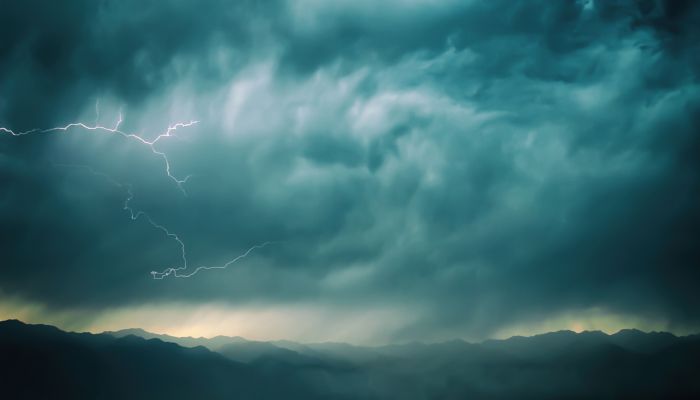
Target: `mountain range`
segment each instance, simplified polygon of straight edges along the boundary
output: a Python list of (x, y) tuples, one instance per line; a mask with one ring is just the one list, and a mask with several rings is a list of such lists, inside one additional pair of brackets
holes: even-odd
[(357, 399), (377, 399), (624, 398), (700, 398), (700, 335), (678, 337), (669, 333), (626, 330), (610, 335), (598, 331), (580, 333), (561, 331), (541, 335), (471, 343), (460, 340), (429, 344), (419, 343), (367, 347), (338, 343), (317, 343), (305, 344), (286, 341), (260, 342), (237, 337), (186, 338), (155, 334), (137, 328), (99, 334), (65, 332), (53, 326), (26, 324), (16, 320), (0, 321), (0, 359), (3, 365), (0, 383), (2, 398), (139, 399), (313, 399), (318, 398)]

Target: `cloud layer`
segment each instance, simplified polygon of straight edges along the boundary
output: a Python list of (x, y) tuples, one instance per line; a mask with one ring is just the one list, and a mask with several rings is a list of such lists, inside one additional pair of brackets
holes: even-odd
[[(287, 306), (301, 304), (338, 310), (338, 320), (363, 310), (392, 310), (405, 325), (391, 328), (391, 338), (486, 337), (509, 326), (592, 309), (660, 322), (677, 329), (699, 326), (700, 240), (700, 153), (699, 28), (700, 8), (693, 1), (537, 2), (492, 1), (308, 2), (158, 2), (22, 2), (9, 7), (0, 20), (0, 125), (19, 131), (83, 121), (111, 126), (122, 109), (125, 129), (154, 137), (174, 122), (195, 119), (201, 123), (159, 143), (178, 177), (192, 174), (183, 197), (165, 173), (163, 163), (145, 147), (123, 138), (78, 129), (54, 135), (0, 136), (0, 291), (58, 309), (100, 309), (169, 303)], [(142, 220), (132, 221), (121, 207), (127, 193), (102, 177), (64, 164), (88, 165), (134, 187), (133, 204), (184, 238), (191, 265), (221, 265), (258, 242), (278, 241), (225, 271), (205, 271), (190, 279), (152, 281), (148, 272), (179, 264), (178, 245)]]

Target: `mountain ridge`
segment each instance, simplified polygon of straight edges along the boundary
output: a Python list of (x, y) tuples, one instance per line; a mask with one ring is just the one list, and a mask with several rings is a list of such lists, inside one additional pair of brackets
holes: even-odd
[(66, 332), (49, 325), (32, 325), (14, 320), (0, 322), (0, 353), (7, 373), (0, 374), (0, 394), (8, 398), (131, 398), (166, 399), (205, 398), (305, 399), (324, 398), (350, 399), (515, 398), (696, 398), (700, 397), (700, 335), (679, 336), (629, 331), (618, 334), (560, 332), (474, 344), (459, 340), (430, 344), (418, 343), (373, 347), (304, 344), (294, 351), (265, 342), (233, 341), (215, 351), (203, 346), (188, 347), (158, 338), (144, 338), (132, 333), (148, 334), (143, 330), (131, 330), (120, 338), (104, 332), (99, 334)]
[(200, 336), (196, 337), (192, 336), (176, 336), (168, 334), (163, 334), (151, 332), (140, 328), (127, 328), (114, 331), (104, 331), (99, 333), (108, 334), (118, 336), (124, 336), (128, 334), (145, 334), (157, 337), (165, 337), (174, 339), (201, 340), (213, 340), (224, 339), (233, 341), (267, 343), (279, 344), (283, 347), (290, 345), (314, 346), (323, 345), (341, 345), (353, 347), (370, 348), (378, 348), (392, 346), (419, 345), (430, 345), (454, 342), (463, 342), (469, 344), (482, 344), (488, 342), (501, 342), (521, 338), (534, 338), (558, 334), (586, 335), (591, 334), (601, 334), (610, 337), (630, 333), (639, 333), (647, 335), (666, 335), (675, 338), (684, 338), (700, 336), (700, 332), (683, 335), (678, 335), (665, 331), (645, 331), (635, 328), (623, 328), (613, 333), (609, 333), (599, 330), (585, 330), (578, 332), (571, 330), (564, 329), (555, 331), (539, 333), (531, 335), (514, 335), (506, 338), (490, 339), (485, 339), (481, 341), (470, 341), (460, 338), (447, 339), (442, 341), (427, 342), (423, 341), (414, 341), (398, 343), (389, 343), (377, 345), (363, 345), (345, 342), (333, 341), (307, 342), (299, 342), (286, 339), (267, 340), (269, 341), (250, 339), (240, 336), (217, 335), (212, 337)]

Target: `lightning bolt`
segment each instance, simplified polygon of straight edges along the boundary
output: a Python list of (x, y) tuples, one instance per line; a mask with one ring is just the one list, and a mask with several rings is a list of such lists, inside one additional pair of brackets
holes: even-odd
[[(251, 247), (243, 253), (232, 259), (226, 263), (220, 266), (199, 266), (189, 273), (181, 274), (179, 272), (187, 267), (173, 268), (168, 268), (161, 272), (151, 271), (153, 278), (159, 280), (171, 275), (177, 278), (188, 278), (193, 276), (202, 270), (226, 269), (231, 265), (248, 256), (252, 252), (257, 249), (259, 249), (273, 243), (268, 241)], [(183, 256), (184, 254), (184, 244), (183, 246)]]
[(192, 175), (188, 175), (183, 178), (178, 178), (172, 174), (170, 161), (165, 153), (157, 149), (156, 145), (161, 139), (173, 137), (176, 130), (180, 128), (184, 128), (196, 125), (200, 121), (194, 120), (187, 122), (179, 122), (168, 127), (166, 131), (157, 135), (154, 139), (149, 140), (135, 133), (128, 133), (118, 129), (123, 121), (121, 110), (119, 111), (117, 120), (113, 128), (107, 127), (99, 124), (99, 101), (97, 101), (95, 108), (97, 116), (94, 125), (88, 125), (82, 122), (76, 122), (61, 126), (44, 129), (37, 128), (21, 132), (17, 132), (5, 127), (0, 127), (0, 131), (15, 137), (33, 134), (45, 134), (55, 132), (66, 132), (74, 128), (81, 128), (90, 131), (97, 131), (119, 135), (125, 138), (135, 140), (149, 148), (152, 153), (163, 159), (166, 172), (169, 178), (175, 182), (179, 190), (185, 195), (187, 194), (184, 185)]
[(169, 238), (177, 242), (180, 248), (180, 256), (182, 261), (182, 265), (178, 267), (168, 267), (161, 272), (153, 271), (150, 272), (154, 280), (161, 280), (169, 276), (177, 278), (190, 278), (202, 270), (226, 269), (231, 265), (246, 257), (256, 249), (260, 249), (270, 244), (275, 243), (270, 241), (255, 245), (247, 249), (246, 251), (220, 266), (199, 266), (189, 273), (180, 272), (188, 270), (188, 262), (185, 243), (178, 235), (154, 220), (147, 212), (140, 210), (135, 210), (130, 204), (134, 197), (133, 189), (131, 185), (122, 183), (105, 173), (86, 165), (66, 164), (55, 163), (52, 165), (63, 167), (84, 169), (94, 175), (104, 178), (113, 185), (125, 191), (126, 195), (122, 209), (128, 212), (131, 220), (136, 222), (139, 218), (143, 219), (154, 228), (160, 230)]
[[(188, 273), (188, 262), (185, 242), (178, 235), (156, 221), (147, 213), (141, 210), (135, 210), (130, 204), (134, 197), (132, 185), (119, 182), (110, 176), (85, 165), (61, 164), (53, 164), (57, 166), (79, 168), (84, 169), (93, 174), (104, 178), (112, 184), (125, 191), (126, 195), (122, 208), (129, 213), (129, 217), (133, 221), (143, 219), (154, 228), (161, 231), (169, 238), (177, 242), (180, 248), (180, 254), (182, 261), (182, 265), (178, 267), (168, 267), (161, 272), (151, 271), (152, 279), (161, 280), (169, 276), (177, 278), (190, 278), (202, 270), (225, 269), (242, 259), (246, 258), (253, 251), (264, 247), (275, 242), (266, 242), (252, 246), (243, 253), (220, 266), (200, 266)], [(5, 127), (0, 126), (0, 132), (16, 137), (32, 134), (45, 134), (55, 132), (67, 132), (75, 128), (80, 128), (90, 131), (97, 131), (119, 135), (125, 138), (135, 140), (144, 145), (149, 147), (152, 153), (163, 159), (167, 176), (174, 181), (183, 194), (187, 195), (183, 186), (192, 175), (188, 175), (183, 178), (177, 178), (172, 174), (170, 162), (166, 154), (156, 148), (156, 144), (162, 139), (174, 136), (174, 132), (178, 129), (193, 126), (200, 121), (179, 122), (169, 126), (166, 131), (149, 140), (138, 134), (125, 132), (119, 129), (123, 120), (121, 108), (118, 113), (118, 118), (113, 127), (107, 127), (99, 124), (100, 115), (99, 98), (95, 104), (95, 125), (88, 125), (82, 122), (75, 122), (67, 125), (43, 129), (37, 128), (25, 131), (17, 132)]]

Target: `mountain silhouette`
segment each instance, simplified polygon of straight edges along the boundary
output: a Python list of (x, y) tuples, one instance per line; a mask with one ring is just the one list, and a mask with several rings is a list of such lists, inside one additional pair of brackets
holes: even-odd
[(610, 335), (600, 332), (559, 331), (531, 337), (517, 337), (474, 344), (458, 340), (432, 344), (416, 343), (371, 347), (334, 343), (301, 344), (287, 341), (269, 342), (250, 341), (239, 337), (183, 338), (155, 334), (136, 329), (101, 334), (71, 333), (46, 325), (29, 325), (11, 319), (0, 323), (0, 349), (4, 372), (0, 376), (1, 398), (142, 399), (232, 398), (237, 399), (310, 399), (317, 398), (350, 399), (450, 399), (659, 398), (700, 398), (700, 335), (677, 337), (669, 333), (626, 330)]
[(107, 334), (68, 333), (51, 326), (41, 325), (27, 325), (15, 320), (0, 322), (0, 352), (4, 366), (0, 383), (1, 397), (9, 399), (31, 398), (42, 399), (194, 399), (198, 398), (217, 399), (245, 398), (266, 399), (293, 398), (318, 398), (303, 385), (281, 379), (245, 364), (237, 363), (201, 346), (189, 348), (156, 339), (146, 339), (133, 335), (117, 338)]

